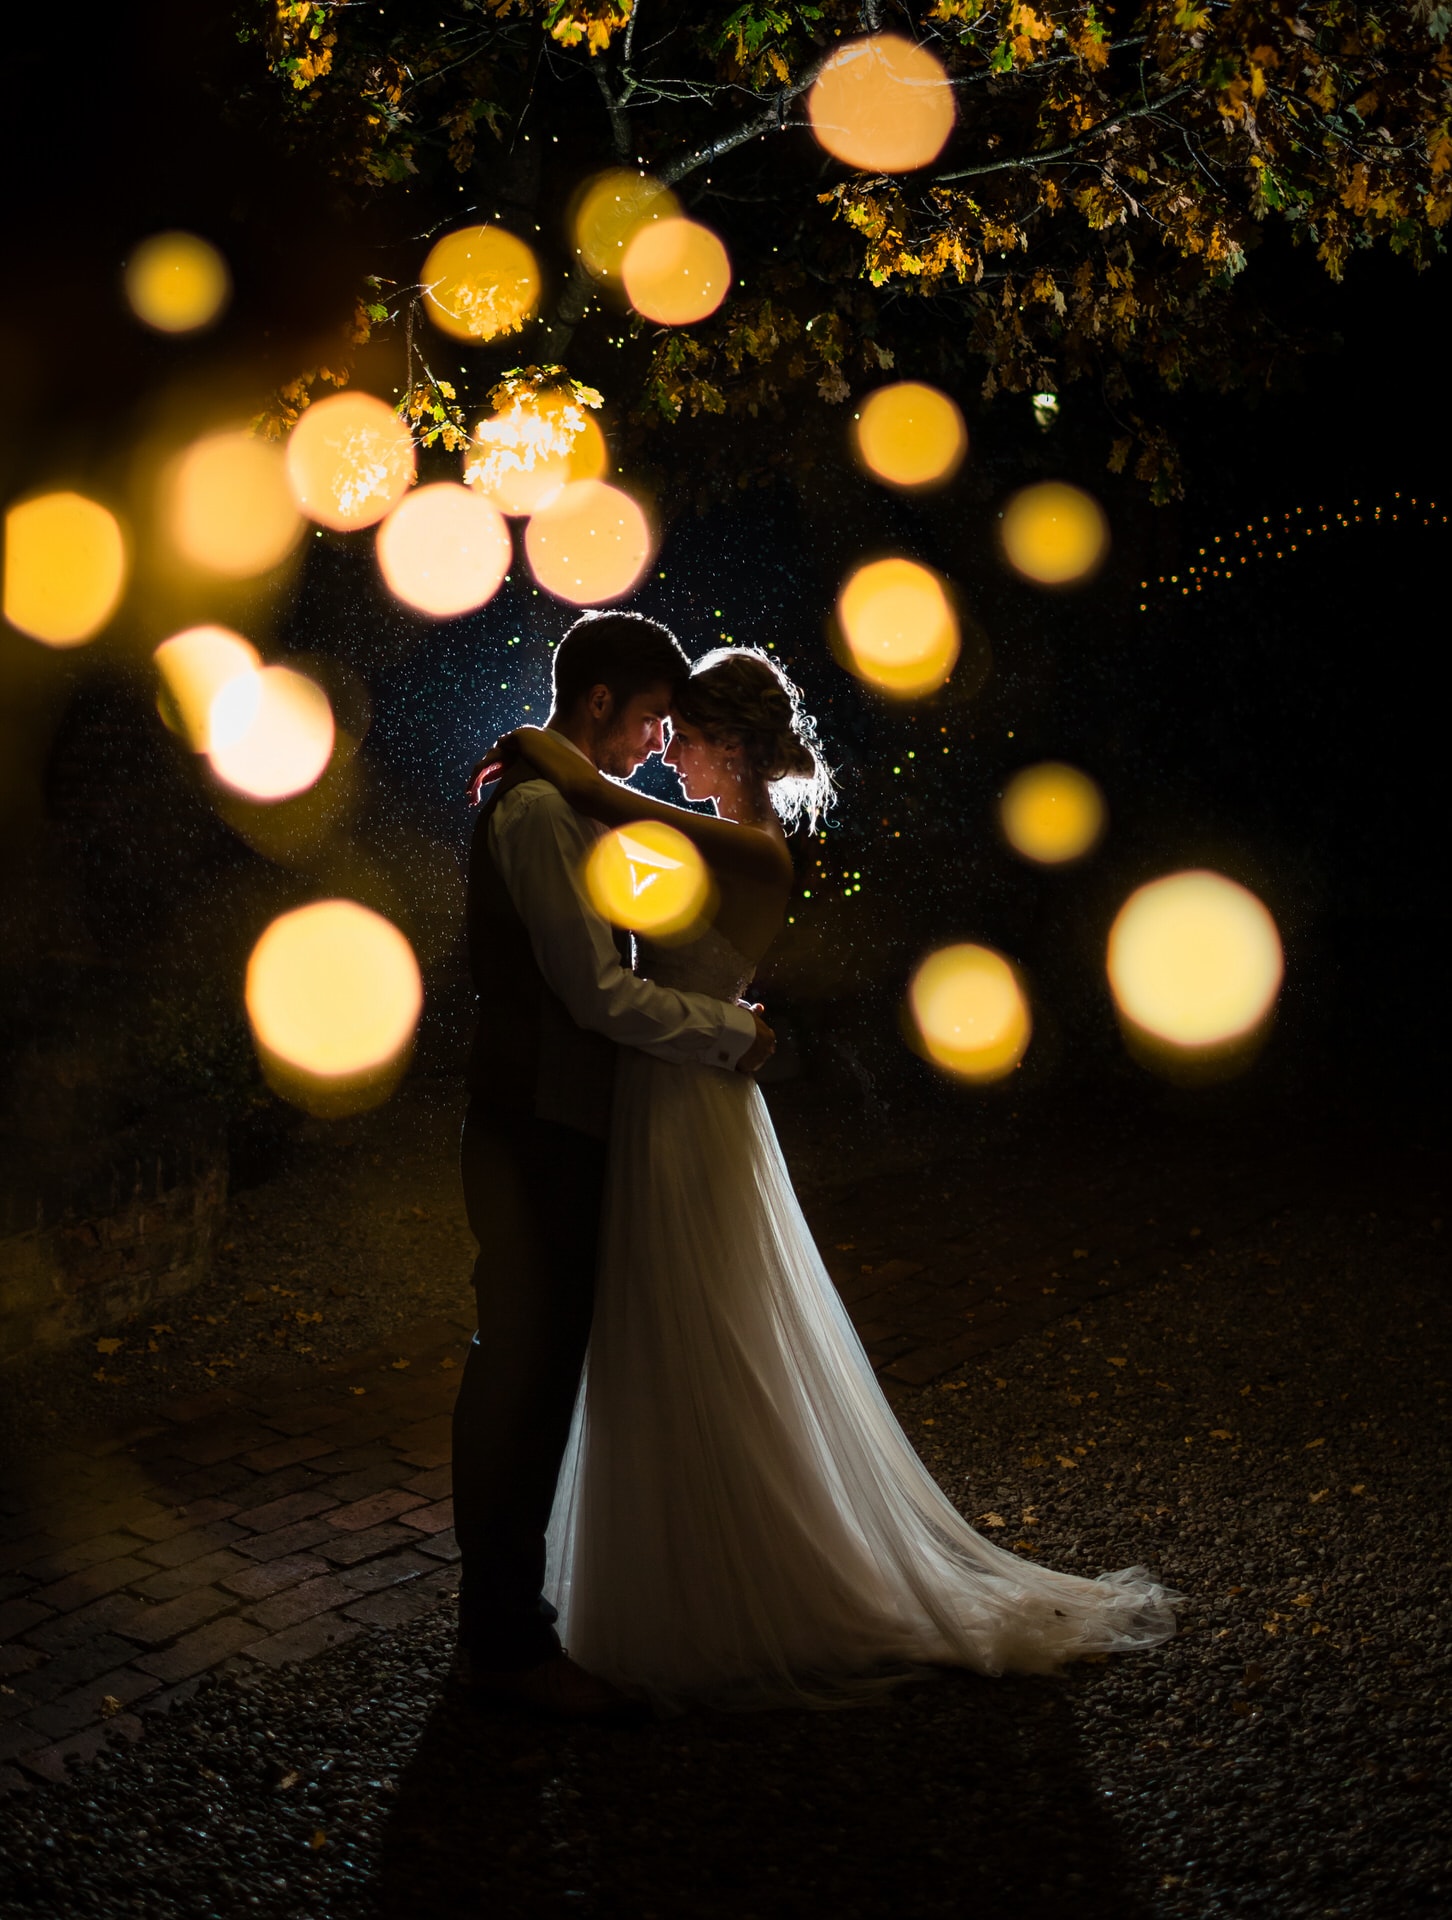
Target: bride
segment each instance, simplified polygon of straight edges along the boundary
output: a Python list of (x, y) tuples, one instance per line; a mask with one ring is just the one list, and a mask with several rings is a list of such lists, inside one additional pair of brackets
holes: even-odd
[[(1178, 1596), (1137, 1567), (1087, 1579), (1031, 1564), (978, 1535), (948, 1501), (903, 1435), (809, 1233), (760, 1092), (750, 1076), (665, 1062), (625, 1047), (618, 1061), (601, 1261), (586, 1369), (550, 1524), (548, 1588), (573, 1660), (663, 1712), (702, 1702), (718, 1706), (829, 1705), (877, 1690), (922, 1665), (962, 1666), (984, 1674), (1047, 1672), (1082, 1655), (1147, 1648), (1172, 1636)], [(766, 653), (733, 647), (702, 658), (673, 708), (666, 758), (689, 800), (714, 802), (714, 816), (662, 804), (609, 780), (550, 732), (525, 727), (510, 740), (579, 810), (612, 826), (661, 819), (690, 837), (711, 867), (720, 893), (713, 924), (682, 945), (638, 940), (638, 969), (662, 985), (732, 1000), (742, 995), (782, 924), (794, 878), (783, 822), (815, 821), (833, 788), (796, 689)]]

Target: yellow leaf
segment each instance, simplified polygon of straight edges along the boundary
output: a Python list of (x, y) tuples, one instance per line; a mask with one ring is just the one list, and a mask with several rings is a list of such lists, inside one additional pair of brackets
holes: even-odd
[(1326, 1440), (1322, 1437), (1311, 1441), (1305, 1444), (1304, 1450), (1311, 1450), (1324, 1445)]
[(1231, 1430), (1219, 1429), (1210, 1430), (1210, 1438), (1223, 1441), (1232, 1439)]
[(407, 1370), (411, 1365), (411, 1361), (406, 1358), (400, 1357), (390, 1364), (392, 1370)]
[(1313, 1492), (1308, 1495), (1310, 1503), (1315, 1504), (1322, 1502), (1329, 1495), (1329, 1488)]
[(325, 1831), (317, 1828), (312, 1834), (309, 1844), (313, 1850), (321, 1849), (326, 1843), (327, 1837)]
[(979, 1523), (990, 1528), (997, 1529), (1005, 1527), (1006, 1522), (1002, 1515), (991, 1511), (979, 1516)]
[(111, 1717), (122, 1710), (122, 1702), (115, 1696), (109, 1694), (103, 1697), (100, 1710), (103, 1717), (107, 1718)]
[(113, 1355), (121, 1349), (123, 1342), (119, 1337), (104, 1337), (96, 1340), (96, 1351), (105, 1356)]
[(1117, 1367), (1123, 1367), (1127, 1365), (1127, 1358), (1123, 1357), (1114, 1357), (1106, 1356), (1110, 1365)]

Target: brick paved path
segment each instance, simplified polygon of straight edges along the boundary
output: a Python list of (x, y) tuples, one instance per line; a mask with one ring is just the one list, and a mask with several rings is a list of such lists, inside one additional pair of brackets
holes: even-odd
[[(151, 1425), (90, 1444), (55, 1448), (0, 1477), (0, 1792), (63, 1777), (68, 1763), (91, 1758), (107, 1741), (138, 1739), (146, 1717), (187, 1696), (203, 1674), (299, 1661), (357, 1635), (386, 1631), (450, 1601), (456, 1589), (449, 1484), (449, 1416), (473, 1319), (462, 1309), (455, 1318), (415, 1328), (407, 1343), (350, 1356), (267, 1398), (223, 1390), (161, 1407)], [(1088, 1297), (1153, 1280), (1174, 1262), (1288, 1203), (1299, 1180), (1280, 1163), (1271, 1185), (1207, 1158), (1172, 1182), (1154, 1156), (1119, 1147), (1056, 1164), (1049, 1193), (1041, 1164), (944, 1162), (862, 1182), (811, 1209), (822, 1251), (893, 1399), (1072, 1311)]]

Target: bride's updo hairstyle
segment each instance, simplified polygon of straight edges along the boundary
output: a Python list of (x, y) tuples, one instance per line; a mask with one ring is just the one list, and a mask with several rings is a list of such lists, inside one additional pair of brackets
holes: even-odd
[(697, 661), (673, 701), (673, 710), (686, 723), (700, 730), (713, 745), (740, 744), (747, 766), (767, 781), (772, 805), (785, 824), (793, 827), (804, 819), (812, 830), (836, 796), (832, 774), (822, 754), (813, 717), (804, 710), (799, 689), (766, 653), (756, 648), (730, 647), (712, 651)]

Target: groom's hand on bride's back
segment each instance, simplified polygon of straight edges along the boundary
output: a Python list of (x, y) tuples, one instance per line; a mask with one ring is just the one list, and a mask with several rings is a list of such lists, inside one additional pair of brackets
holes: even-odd
[(760, 1003), (743, 1003), (752, 1012), (757, 1036), (736, 1064), (736, 1071), (747, 1074), (754, 1074), (765, 1064), (775, 1050), (776, 1042), (774, 1033), (761, 1017), (763, 1009)]

